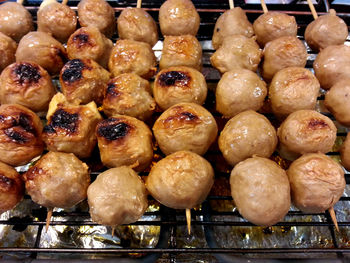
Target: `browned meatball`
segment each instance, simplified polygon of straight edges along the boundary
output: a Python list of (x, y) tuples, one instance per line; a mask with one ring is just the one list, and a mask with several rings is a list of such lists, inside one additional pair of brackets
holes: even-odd
[(109, 59), (113, 45), (112, 41), (104, 36), (95, 26), (89, 26), (80, 28), (73, 33), (69, 38), (67, 45), (67, 51), (69, 59), (91, 59), (95, 61), (105, 68), (107, 68)]
[(78, 5), (78, 10), (79, 22), (82, 27), (92, 26), (97, 27), (99, 31), (108, 37), (112, 37), (116, 29), (116, 25), (114, 12), (113, 8), (109, 5), (107, 1), (103, 0), (81, 0)]
[(159, 12), (159, 22), (161, 31), (164, 36), (168, 35), (172, 35), (176, 36), (189, 34), (195, 36), (198, 31), (200, 23), (200, 18), (198, 13), (196, 9), (191, 0), (166, 0), (161, 6)]
[(37, 64), (32, 62), (20, 62), (18, 63), (13, 63), (2, 71), (0, 78), (0, 100), (1, 104), (19, 104), (28, 108), (36, 112), (44, 111), (47, 110), (50, 100), (56, 92), (50, 76), (47, 71)]
[(121, 39), (129, 39), (148, 43), (152, 47), (157, 43), (158, 39), (158, 31), (157, 26), (155, 22), (151, 16), (144, 9), (138, 8), (125, 8), (121, 13), (118, 18), (117, 22), (118, 26), (118, 34)]
[(43, 32), (30, 32), (21, 39), (18, 46), (16, 53), (16, 61), (19, 62), (25, 61), (34, 62), (38, 64), (48, 71), (52, 75), (57, 75), (60, 71), (64, 64), (67, 58), (65, 49), (61, 43), (48, 34)]
[(4, 34), (0, 32), (0, 72), (6, 67), (12, 63), (16, 61), (15, 55), (17, 47), (17, 43), (12, 39)]
[(15, 40), (18, 43), (22, 37), (34, 29), (32, 18), (31, 14), (22, 5), (15, 2), (7, 2), (0, 5), (0, 32), (1, 32)]
[(236, 35), (241, 35), (245, 36), (249, 38), (253, 36), (254, 34), (253, 28), (246, 15), (245, 11), (239, 7), (235, 7), (237, 8), (230, 9), (224, 12), (218, 19), (215, 25), (212, 41), (213, 48), (218, 49), (221, 45), (223, 41), (227, 36)]
[(331, 9), (328, 14), (319, 17), (315, 20), (310, 23), (306, 28), (305, 33), (305, 39), (308, 45), (314, 50), (318, 51), (332, 45), (340, 45), (344, 43), (348, 35), (348, 28), (345, 22), (340, 18), (336, 14), (335, 10)]
[(62, 69), (59, 78), (63, 94), (65, 95), (68, 101), (80, 104), (80, 103), (85, 104), (94, 101), (98, 104), (102, 104), (103, 97), (104, 91), (110, 78), (110, 73), (94, 61), (90, 59), (74, 59), (67, 62)]
[(174, 66), (185, 66), (192, 67), (198, 70), (201, 70), (202, 64), (202, 49), (198, 39), (191, 35), (183, 35), (181, 36), (165, 36), (163, 46), (162, 55), (159, 64), (160, 69), (168, 68)]
[(0, 106), (0, 161), (13, 166), (17, 166), (26, 164), (35, 157), (41, 154), (44, 148), (41, 136), (43, 127), (40, 119), (34, 112), (22, 106), (15, 104), (4, 104)]
[(342, 145), (341, 149), (340, 150), (340, 154), (342, 165), (343, 165), (345, 169), (350, 170), (350, 137), (349, 133), (348, 133), (345, 140)]

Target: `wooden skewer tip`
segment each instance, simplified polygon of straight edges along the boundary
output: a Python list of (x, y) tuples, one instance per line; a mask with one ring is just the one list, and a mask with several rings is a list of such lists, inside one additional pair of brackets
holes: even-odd
[(230, 9), (234, 9), (234, 1), (233, 0), (229, 0), (229, 5)]
[(112, 231), (111, 233), (112, 239), (114, 237), (115, 229), (115, 227), (112, 227)]
[(188, 233), (190, 236), (191, 232), (191, 211), (190, 209), (186, 209), (186, 215), (187, 227)]
[(318, 15), (312, 2), (312, 0), (307, 0), (308, 4), (314, 19), (316, 20), (318, 17)]
[(266, 4), (265, 1), (266, 0), (261, 0), (261, 4), (264, 14), (268, 13), (268, 9)]
[(142, 0), (137, 0), (137, 8), (141, 8), (142, 2)]
[(53, 211), (52, 207), (51, 209), (50, 207), (47, 212), (46, 225), (45, 230), (46, 228), (46, 232), (48, 231), (48, 227), (49, 227)]
[(332, 220), (334, 224), (337, 231), (338, 233), (339, 231), (339, 229), (336, 217), (335, 212), (333, 207), (332, 207), (328, 209), (329, 212)]

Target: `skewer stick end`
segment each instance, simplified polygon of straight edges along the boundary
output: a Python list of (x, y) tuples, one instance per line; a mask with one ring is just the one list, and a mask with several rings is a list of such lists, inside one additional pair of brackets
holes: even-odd
[(229, 5), (230, 9), (234, 9), (234, 4), (233, 0), (229, 0)]
[(188, 233), (190, 236), (191, 232), (191, 211), (190, 209), (186, 209), (186, 215), (187, 227)]
[(261, 4), (264, 14), (268, 13), (268, 9), (266, 4), (265, 1), (266, 0), (261, 0)]
[(49, 227), (53, 211), (53, 208), (48, 208), (46, 221), (46, 225), (45, 228), (46, 232), (48, 231), (48, 227)]
[(337, 231), (338, 233), (339, 231), (339, 229), (336, 217), (335, 212), (333, 207), (332, 207), (328, 209), (329, 212), (332, 220), (334, 224)]
[(115, 225), (114, 227), (113, 225), (111, 234), (112, 238), (114, 237), (115, 229)]
[(141, 8), (142, 2), (142, 0), (137, 0), (137, 6), (135, 7), (140, 8)]

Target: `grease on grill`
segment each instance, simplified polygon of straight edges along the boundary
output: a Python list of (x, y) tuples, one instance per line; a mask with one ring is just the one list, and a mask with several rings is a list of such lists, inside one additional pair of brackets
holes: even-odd
[(97, 131), (99, 136), (111, 141), (116, 140), (118, 140), (123, 138), (129, 133), (131, 126), (124, 122), (114, 123), (119, 120), (117, 119), (111, 118), (104, 121), (100, 123), (100, 124)]
[(79, 119), (79, 114), (77, 113), (73, 113), (73, 114), (68, 112), (63, 109), (59, 109), (55, 111), (55, 113), (51, 116), (50, 123), (44, 127), (44, 132), (48, 133), (52, 133), (55, 132), (55, 128), (60, 128), (65, 130), (69, 132), (70, 133), (74, 133), (76, 130), (78, 125), (77, 123)]
[(328, 127), (328, 125), (324, 120), (318, 119), (311, 119), (308, 124), (308, 127), (311, 129), (320, 129)]
[(39, 67), (28, 63), (19, 63), (21, 64), (17, 64), (14, 68), (13, 71), (15, 74), (15, 78), (18, 83), (22, 85), (24, 83), (30, 83), (28, 84), (34, 83), (38, 83), (41, 77), (41, 75), (39, 71)]
[(1, 174), (0, 175), (0, 188), (5, 190), (9, 190), (12, 186), (14, 183), (13, 179), (7, 177)]
[(9, 128), (4, 130), (5, 135), (10, 138), (14, 142), (22, 144), (25, 143), (29, 141), (28, 138), (25, 137), (25, 134), (15, 130), (13, 128)]
[(117, 96), (121, 95), (121, 91), (120, 93), (117, 89), (117, 85), (116, 87), (115, 83), (108, 83), (107, 89), (106, 92), (106, 97), (107, 95), (112, 96)]
[(64, 68), (62, 75), (62, 80), (66, 83), (71, 83), (81, 79), (82, 77), (82, 72), (86, 67), (82, 60), (78, 59), (74, 59), (68, 62), (67, 62)]
[(191, 79), (191, 78), (187, 73), (179, 71), (169, 71), (163, 73), (159, 76), (158, 81), (159, 85), (164, 86), (162, 87), (168, 86), (179, 85), (184, 86), (188, 85), (188, 83)]

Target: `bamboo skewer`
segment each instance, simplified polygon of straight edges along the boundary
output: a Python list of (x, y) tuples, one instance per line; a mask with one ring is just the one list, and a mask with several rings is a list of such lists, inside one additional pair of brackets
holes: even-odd
[(307, 0), (308, 4), (314, 19), (315, 21), (318, 17), (318, 15), (312, 2), (312, 0)]
[(335, 212), (333, 207), (332, 207), (328, 209), (329, 212), (332, 220), (334, 224), (337, 231), (338, 233), (339, 231), (339, 229), (336, 217)]
[(17, 0), (17, 3), (21, 5), (23, 5), (24, 0)]
[(268, 11), (267, 4), (266, 6), (265, 0), (261, 0), (261, 5), (264, 13), (265, 15)]
[(142, 2), (142, 0), (137, 0), (137, 6), (135, 7), (140, 8), (141, 8)]
[(191, 211), (190, 209), (186, 209), (186, 215), (187, 227), (188, 233), (190, 236), (191, 232)]
[(69, 0), (63, 0), (62, 3), (63, 5), (67, 5), (68, 1)]
[(47, 216), (46, 221), (46, 227), (45, 225), (46, 232), (48, 231), (48, 227), (49, 227), (53, 211), (53, 208), (48, 208)]
[(234, 9), (234, 4), (233, 0), (229, 0), (229, 5), (230, 9)]
[(114, 237), (115, 229), (115, 227), (112, 227), (112, 231), (111, 233), (112, 239)]

